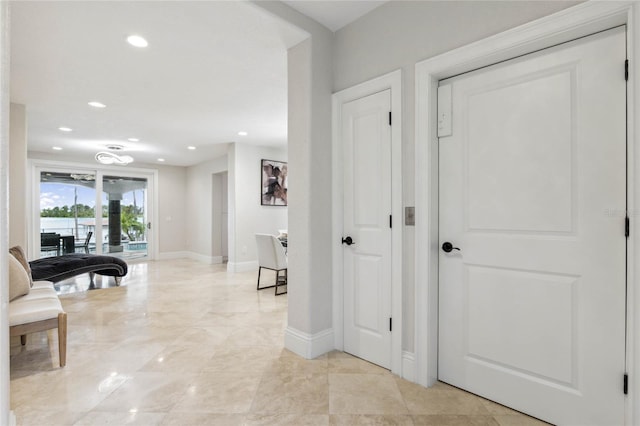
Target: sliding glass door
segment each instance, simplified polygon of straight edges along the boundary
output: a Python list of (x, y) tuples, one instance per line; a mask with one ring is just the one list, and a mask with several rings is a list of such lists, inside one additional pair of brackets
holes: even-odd
[(39, 207), (34, 218), (34, 248), (33, 257), (42, 257), (76, 253), (106, 254), (128, 259), (149, 258), (152, 252), (151, 213), (153, 208), (150, 202), (155, 174), (151, 171), (147, 173), (127, 170), (70, 170), (58, 165), (52, 166), (44, 164), (34, 166), (34, 175), (39, 181), (37, 194)]
[(96, 183), (96, 174), (92, 172), (66, 172), (49, 170), (40, 172), (40, 213), (39, 217), (40, 249), (40, 257), (68, 254), (76, 252), (76, 246), (88, 252), (93, 251), (85, 242), (95, 227)]
[(148, 183), (146, 177), (125, 177), (114, 175), (105, 175), (102, 180), (103, 196), (103, 217), (107, 225), (103, 229), (103, 253), (128, 258), (147, 257), (147, 226), (149, 222), (146, 217), (146, 196)]

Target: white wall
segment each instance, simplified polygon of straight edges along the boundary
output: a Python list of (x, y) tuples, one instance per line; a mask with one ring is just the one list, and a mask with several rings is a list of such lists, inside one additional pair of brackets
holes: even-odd
[[(415, 126), (414, 67), (417, 62), (563, 9), (577, 3), (560, 1), (520, 1), (514, 2), (492, 1), (393, 1), (385, 4), (335, 33), (334, 46), (334, 91), (341, 90), (398, 69), (403, 70), (403, 186), (404, 206), (414, 206), (414, 130)], [(414, 348), (414, 227), (404, 227), (403, 270), (403, 349), (412, 352)]]
[(212, 214), (213, 198), (213, 184), (212, 175), (223, 172), (228, 171), (228, 156), (222, 156), (215, 159), (198, 164), (187, 168), (186, 197), (185, 209), (186, 213), (186, 249), (191, 256), (206, 262), (211, 263), (215, 260), (211, 242), (213, 231)]
[(289, 187), (289, 226), (288, 279), (291, 284), (288, 289), (288, 326), (285, 336), (285, 345), (289, 349), (309, 359), (333, 349), (332, 320), (332, 258), (331, 224), (332, 212), (331, 176), (331, 131), (332, 57), (333, 34), (326, 28), (280, 2), (256, 1), (256, 5), (308, 32), (311, 37), (288, 50), (288, 128), (289, 172), (291, 183)]
[(9, 231), (8, 219), (9, 181), (9, 114), (10, 110), (9, 75), (9, 19), (8, 2), (0, 2), (0, 9), (0, 425), (13, 425), (9, 409), (10, 395), (9, 383), (10, 377), (9, 338), (8, 315), (8, 275), (7, 271)]
[(233, 144), (230, 150), (229, 159), (230, 163), (228, 179), (229, 183), (229, 190), (234, 189), (233, 197), (229, 197), (230, 235), (228, 270), (232, 271), (249, 270), (257, 267), (257, 252), (255, 238), (255, 233), (267, 233), (277, 235), (279, 229), (288, 229), (288, 206), (261, 206), (261, 160), (265, 159), (288, 162), (286, 147), (278, 148), (265, 147), (242, 144)]
[(27, 218), (30, 217), (27, 213), (27, 196), (30, 192), (27, 186), (27, 123), (25, 106), (20, 104), (10, 103), (10, 135), (9, 158), (9, 246), (19, 245), (28, 251), (27, 224)]
[(159, 253), (159, 257), (167, 256), (173, 253), (182, 253), (186, 250), (187, 232), (187, 224), (189, 221), (189, 212), (186, 208), (187, 204), (187, 195), (185, 189), (187, 185), (187, 170), (185, 167), (173, 166), (154, 166), (158, 171), (158, 217), (159, 223), (157, 224), (159, 244), (158, 247)]
[(229, 252), (228, 247), (229, 224), (228, 205), (228, 172), (219, 174), (221, 177), (221, 199), (220, 201), (222, 206), (221, 211), (221, 218), (220, 222), (221, 234), (221, 251), (220, 255), (223, 257), (223, 261), (227, 261)]
[(222, 261), (222, 246), (223, 242), (222, 227), (222, 216), (223, 202), (222, 198), (223, 186), (223, 175), (226, 173), (216, 173), (211, 176), (212, 182), (212, 214), (211, 219), (212, 223), (211, 244), (212, 256)]

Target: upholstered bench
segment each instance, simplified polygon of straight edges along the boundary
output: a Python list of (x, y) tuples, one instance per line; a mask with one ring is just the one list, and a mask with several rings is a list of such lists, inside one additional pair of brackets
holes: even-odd
[(8, 257), (9, 281), (9, 294), (8, 315), (10, 336), (20, 336), (21, 345), (26, 345), (26, 334), (57, 328), (58, 333), (59, 362), (61, 367), (66, 366), (67, 315), (64, 311), (52, 283), (48, 281), (33, 281), (22, 249), (18, 247), (13, 247)]
[(28, 294), (13, 299), (9, 304), (9, 316), (10, 336), (20, 336), (21, 344), (26, 345), (26, 334), (58, 328), (59, 363), (62, 368), (66, 365), (67, 316), (63, 309), (51, 282), (43, 281), (36, 281)]
[(121, 259), (111, 256), (75, 253), (59, 256), (48, 257), (31, 261), (29, 263), (33, 280), (44, 280), (56, 283), (83, 273), (89, 273), (92, 282), (96, 273), (102, 275), (115, 277), (116, 285), (119, 285), (122, 277), (126, 275), (128, 271), (127, 263)]

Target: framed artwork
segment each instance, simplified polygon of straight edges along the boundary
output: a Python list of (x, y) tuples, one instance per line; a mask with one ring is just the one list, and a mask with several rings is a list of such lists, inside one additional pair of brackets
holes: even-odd
[(262, 159), (261, 162), (261, 205), (270, 206), (287, 206), (288, 171), (286, 162)]

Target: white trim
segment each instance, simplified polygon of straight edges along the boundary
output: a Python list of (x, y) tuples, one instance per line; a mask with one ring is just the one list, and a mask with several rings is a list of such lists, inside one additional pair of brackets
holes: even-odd
[[(640, 97), (640, 85), (634, 84), (640, 65), (635, 58), (640, 57), (640, 44), (636, 42), (640, 25), (640, 5), (636, 2), (587, 2), (416, 64), (416, 112), (415, 165), (416, 211), (415, 290), (416, 316), (415, 336), (416, 376), (418, 383), (429, 387), (437, 380), (438, 290), (438, 203), (437, 139), (435, 127), (437, 110), (435, 105), (438, 80), (482, 66), (504, 60), (618, 25), (627, 23), (627, 38), (631, 73), (628, 86), (629, 184), (629, 208), (633, 214), (638, 211), (635, 200), (640, 200), (640, 182), (635, 170), (640, 161), (639, 134), (635, 133), (635, 114)], [(633, 235), (629, 241), (628, 270), (628, 340), (627, 367), (631, 380), (626, 415), (627, 424), (637, 424), (640, 420), (640, 406), (637, 395), (640, 388), (640, 376), (634, 373), (640, 362), (640, 338), (635, 336), (640, 328), (640, 316), (637, 309), (640, 305), (639, 276), (632, 265), (640, 264), (640, 250), (633, 249), (640, 243), (640, 225), (635, 225), (636, 215), (631, 214)]]
[(227, 271), (233, 273), (240, 272), (257, 271), (259, 264), (257, 260), (256, 261), (236, 262), (227, 262)]
[(403, 351), (402, 356), (402, 378), (411, 382), (416, 382), (415, 367), (415, 354), (412, 352)]
[(284, 338), (284, 344), (287, 349), (306, 359), (312, 359), (329, 352), (334, 349), (334, 333), (333, 329), (327, 329), (312, 335), (301, 331), (291, 327), (286, 328)]
[(332, 225), (333, 291), (333, 320), (336, 350), (344, 350), (343, 320), (343, 268), (341, 239), (343, 228), (343, 165), (341, 144), (339, 131), (342, 104), (388, 89), (391, 90), (392, 127), (391, 128), (392, 162), (391, 179), (393, 225), (392, 230), (392, 301), (391, 311), (393, 319), (391, 370), (394, 374), (402, 375), (402, 286), (403, 215), (402, 210), (403, 203), (402, 184), (402, 70), (398, 70), (336, 93), (332, 97), (332, 163), (333, 167), (332, 182)]

